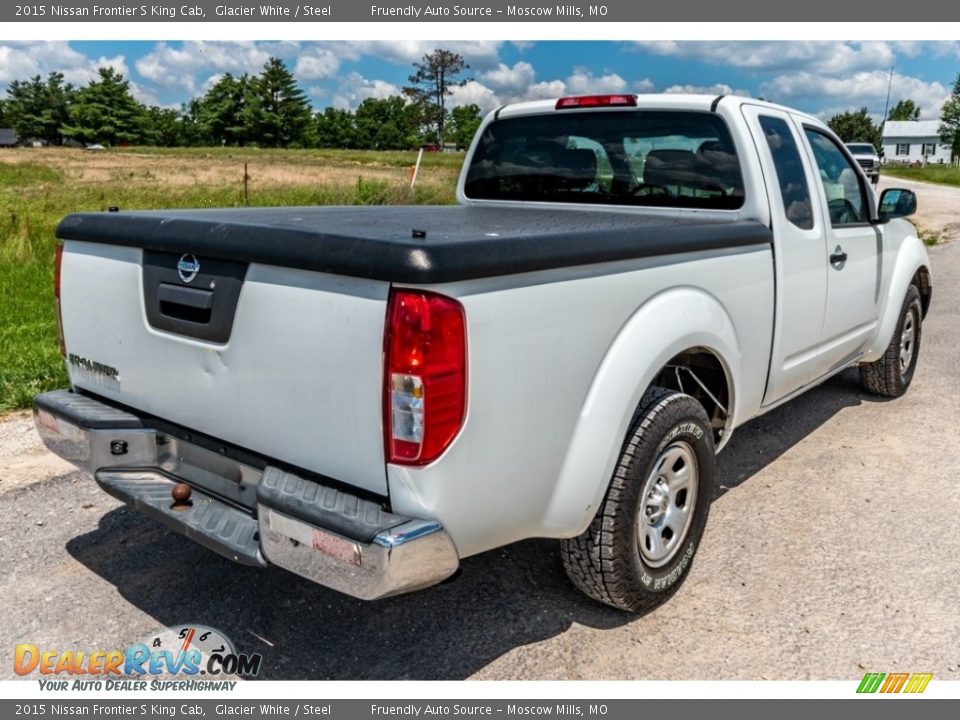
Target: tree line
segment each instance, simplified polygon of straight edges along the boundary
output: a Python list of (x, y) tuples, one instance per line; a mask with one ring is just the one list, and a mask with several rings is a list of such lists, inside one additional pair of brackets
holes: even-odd
[(400, 150), (448, 142), (462, 148), (468, 145), (481, 121), (481, 110), (476, 104), (446, 108), (451, 89), (468, 81), (461, 76), (468, 67), (459, 54), (437, 49), (418, 62), (402, 95), (364, 99), (354, 111), (329, 107), (316, 113), (295, 77), (280, 58), (270, 57), (258, 75), (222, 75), (202, 96), (193, 98), (178, 109), (144, 105), (133, 96), (129, 81), (111, 67), (100, 68), (95, 78), (80, 88), (66, 82), (62, 73), (52, 72), (45, 79), (38, 75), (28, 80), (16, 80), (9, 84), (6, 98), (0, 99), (0, 127), (12, 127), (20, 139), (38, 139), (57, 146), (73, 140), (81, 144), (181, 146), (252, 146), (274, 148), (327, 148)]
[[(836, 114), (829, 119), (828, 124), (835, 133), (846, 143), (863, 142), (869, 143), (879, 149), (882, 144), (883, 124), (887, 121), (915, 121), (920, 119), (920, 107), (911, 99), (900, 99), (889, 111), (885, 120), (878, 124), (874, 122), (867, 108), (863, 107), (856, 111), (849, 111)], [(941, 142), (950, 146), (954, 158), (960, 157), (960, 72), (953, 83), (951, 94), (941, 109), (939, 131)]]

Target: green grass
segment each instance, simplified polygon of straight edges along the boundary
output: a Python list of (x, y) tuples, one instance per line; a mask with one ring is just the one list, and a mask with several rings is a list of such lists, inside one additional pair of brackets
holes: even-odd
[(0, 187), (20, 187), (32, 184), (43, 183), (54, 183), (62, 180), (61, 174), (49, 167), (36, 163), (26, 162), (17, 164), (0, 164)]
[(953, 186), (960, 186), (960, 168), (946, 165), (930, 165), (923, 167), (886, 165), (882, 170), (883, 175), (939, 184)]
[[(100, 151), (117, 155), (132, 154), (141, 155), (172, 156), (190, 158), (232, 159), (241, 162), (257, 163), (278, 160), (288, 164), (326, 164), (339, 167), (353, 165), (376, 167), (408, 167), (416, 163), (418, 150), (404, 151), (349, 150), (323, 149), (285, 150), (254, 148), (168, 148), (131, 146)], [(465, 154), (461, 152), (424, 152), (421, 163), (423, 168), (441, 168), (459, 170)]]
[[(233, 163), (252, 162), (249, 206), (423, 204), (452, 204), (456, 176), (463, 154), (426, 152), (416, 192), (407, 188), (405, 168), (415, 162), (417, 152), (326, 151), (310, 150), (285, 151), (229, 148), (193, 149), (122, 148), (95, 154), (48, 149), (23, 153), (5, 156), (19, 162), (0, 162), (0, 412), (28, 407), (34, 394), (65, 385), (66, 377), (58, 347), (52, 284), (56, 224), (71, 212), (104, 210), (113, 205), (126, 209), (152, 209), (243, 206), (244, 202), (240, 171), (237, 182), (165, 184), (164, 173), (177, 171), (176, 159), (207, 160), (228, 167), (233, 178)], [(340, 181), (271, 186), (260, 179), (272, 164), (335, 168)], [(124, 154), (140, 156), (140, 168), (126, 168)], [(142, 156), (157, 157), (157, 165), (143, 168)], [(94, 166), (106, 162), (110, 169), (96, 174)]]
[(58, 347), (54, 301), (52, 287), (53, 263), (51, 258), (37, 259), (27, 264), (0, 260), (0, 411), (28, 407), (34, 394), (66, 385), (66, 377)]

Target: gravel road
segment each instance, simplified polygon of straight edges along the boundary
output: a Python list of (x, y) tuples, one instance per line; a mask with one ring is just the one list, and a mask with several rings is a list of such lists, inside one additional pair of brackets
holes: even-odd
[[(554, 541), (527, 541), (465, 561), (459, 579), (417, 594), (366, 605), (276, 569), (258, 571), (233, 565), (118, 503), (38, 446), (25, 415), (0, 423), (0, 594), (3, 600), (0, 677), (10, 677), (13, 646), (24, 640), (58, 650), (122, 647), (165, 625), (194, 622), (220, 628), (243, 651), (264, 654), (262, 677), (273, 679), (859, 679), (865, 671), (930, 671), (939, 679), (960, 679), (960, 605), (958, 601), (960, 483), (956, 480), (960, 450), (957, 348), (960, 343), (960, 241), (931, 249), (935, 301), (924, 326), (921, 355), (913, 386), (904, 398), (883, 402), (860, 391), (856, 371), (847, 371), (796, 400), (740, 428), (720, 458), (720, 482), (707, 531), (688, 581), (670, 604), (637, 619), (585, 600), (566, 582)], [(944, 228), (956, 221), (960, 190), (948, 190), (941, 202), (953, 211), (942, 213)], [(924, 208), (928, 186), (916, 188)]]

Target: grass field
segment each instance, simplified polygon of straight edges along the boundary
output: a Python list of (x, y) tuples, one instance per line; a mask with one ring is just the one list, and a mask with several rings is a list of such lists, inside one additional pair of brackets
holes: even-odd
[(882, 173), (889, 176), (933, 183), (960, 187), (960, 167), (941, 165), (929, 165), (924, 167), (902, 166), (887, 165), (883, 167)]
[[(104, 210), (113, 205), (122, 209), (302, 205), (444, 204), (453, 202), (455, 181), (463, 156), (458, 153), (425, 153), (415, 192), (408, 189), (409, 169), (416, 160), (416, 152), (196, 148), (184, 149), (124, 148), (94, 153), (70, 148), (0, 150), (0, 412), (26, 407), (37, 392), (65, 385), (66, 378), (58, 348), (52, 289), (56, 223), (70, 212)], [(249, 176), (246, 197), (244, 191), (244, 162)]]

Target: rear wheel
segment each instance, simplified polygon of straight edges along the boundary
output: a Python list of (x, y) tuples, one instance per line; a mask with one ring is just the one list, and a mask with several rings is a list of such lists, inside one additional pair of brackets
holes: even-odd
[(875, 362), (859, 365), (861, 384), (866, 390), (877, 395), (887, 397), (898, 397), (904, 394), (912, 381), (918, 358), (921, 338), (922, 308), (919, 291), (915, 285), (911, 285), (907, 291), (893, 336), (883, 356)]
[(688, 573), (707, 520), (715, 477), (715, 458), (712, 431), (703, 407), (693, 397), (657, 386), (646, 392), (631, 423), (615, 472), (600, 509), (588, 529), (578, 537), (560, 542), (564, 568), (575, 585), (587, 595), (614, 607), (633, 612), (647, 612), (661, 604), (674, 594)]

